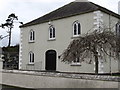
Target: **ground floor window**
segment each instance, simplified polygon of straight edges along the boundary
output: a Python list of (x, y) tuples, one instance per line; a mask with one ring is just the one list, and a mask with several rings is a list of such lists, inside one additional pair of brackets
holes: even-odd
[(34, 64), (34, 54), (31, 50), (31, 52), (29, 52), (29, 64)]

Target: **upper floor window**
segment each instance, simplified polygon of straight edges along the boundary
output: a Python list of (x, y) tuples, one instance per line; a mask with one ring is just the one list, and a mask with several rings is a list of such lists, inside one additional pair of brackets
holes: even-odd
[(79, 36), (81, 33), (81, 26), (79, 22), (77, 21), (76, 20), (73, 24), (73, 37)]
[(29, 37), (29, 42), (34, 42), (35, 38), (35, 32), (36, 31), (30, 30)]
[(51, 26), (49, 28), (49, 40), (54, 39), (55, 39), (55, 27)]
[(120, 23), (117, 23), (116, 26), (116, 35), (119, 35), (120, 37)]
[(34, 64), (34, 53), (31, 51), (29, 54), (29, 64)]

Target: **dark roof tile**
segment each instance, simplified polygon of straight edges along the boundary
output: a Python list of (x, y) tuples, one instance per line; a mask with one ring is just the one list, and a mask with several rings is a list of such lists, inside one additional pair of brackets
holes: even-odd
[(112, 15), (118, 18), (120, 18), (120, 16), (117, 14), (105, 8), (91, 2), (72, 2), (62, 7), (57, 9), (57, 10), (51, 12), (39, 18), (25, 24), (24, 24), (21, 26), (19, 27), (25, 27), (38, 24), (50, 21), (57, 19), (63, 18), (79, 14), (81, 14), (94, 11), (99, 10), (100, 10), (107, 13)]

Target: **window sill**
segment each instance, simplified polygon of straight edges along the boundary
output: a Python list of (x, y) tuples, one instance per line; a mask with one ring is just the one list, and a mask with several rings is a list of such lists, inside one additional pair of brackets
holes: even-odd
[(72, 63), (71, 66), (81, 66), (81, 63)]
[(29, 65), (34, 65), (34, 63), (28, 63), (30, 64), (26, 64)]
[(55, 41), (57, 39), (53, 38), (49, 38), (51, 39), (48, 39), (48, 41)]
[(82, 35), (77, 35), (70, 37), (73, 39), (74, 38), (78, 38)]
[(29, 41), (29, 43), (35, 43), (35, 41)]

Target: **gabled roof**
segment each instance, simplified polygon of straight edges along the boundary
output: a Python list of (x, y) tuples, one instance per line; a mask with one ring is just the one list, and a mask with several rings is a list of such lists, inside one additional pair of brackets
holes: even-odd
[(25, 27), (38, 24), (54, 20), (63, 18), (72, 16), (86, 13), (98, 10), (100, 10), (111, 15), (116, 17), (120, 19), (120, 15), (117, 14), (105, 8), (91, 2), (72, 2), (62, 7), (57, 9), (57, 10), (51, 12), (39, 18), (25, 24), (24, 24), (21, 26), (19, 27)]

